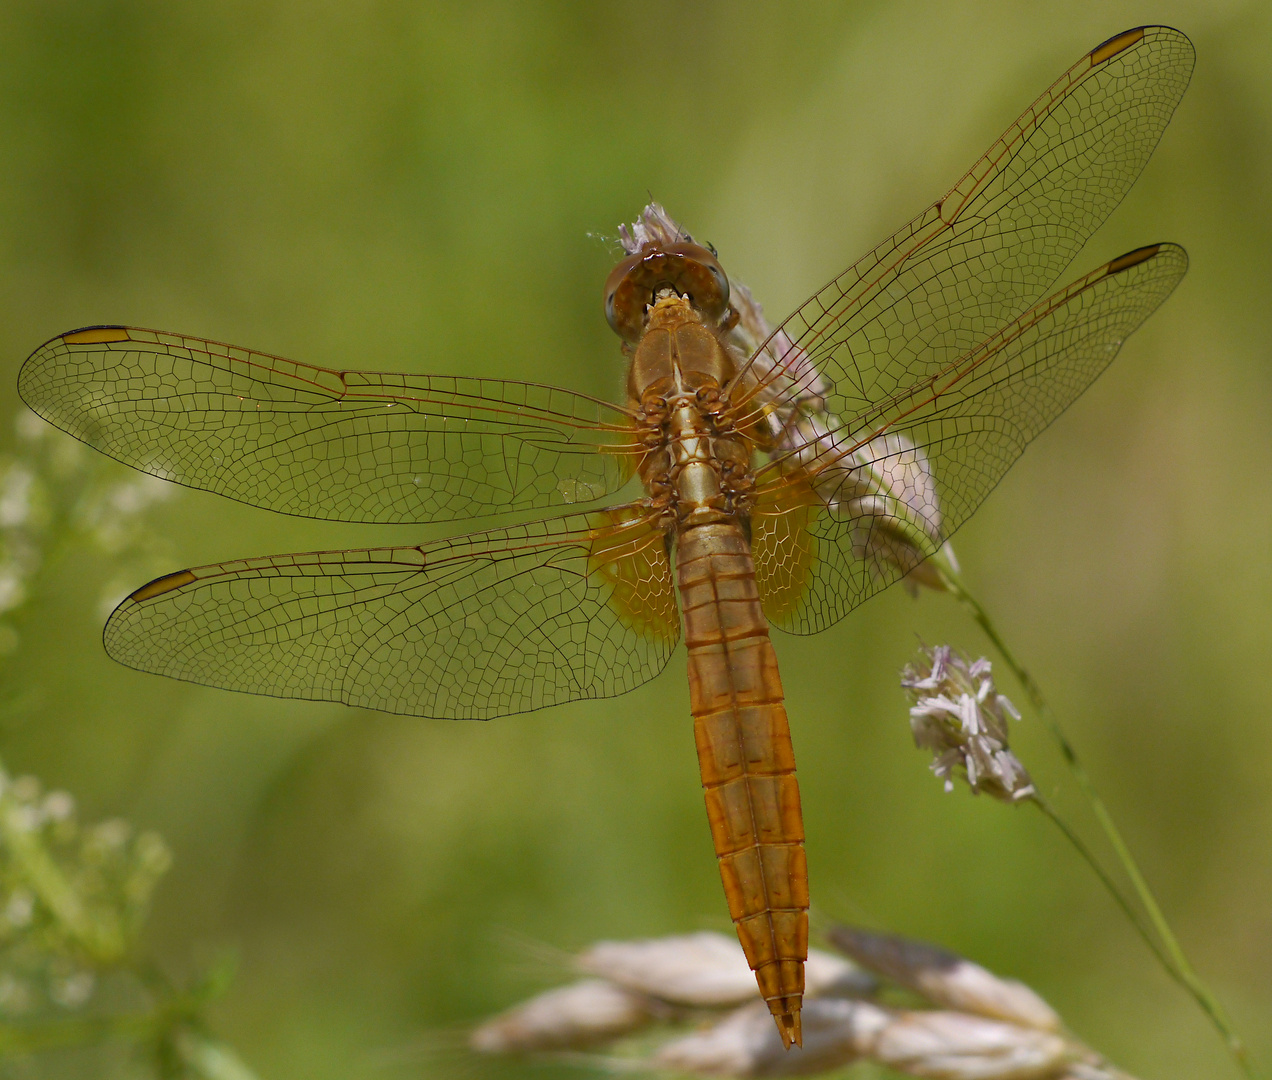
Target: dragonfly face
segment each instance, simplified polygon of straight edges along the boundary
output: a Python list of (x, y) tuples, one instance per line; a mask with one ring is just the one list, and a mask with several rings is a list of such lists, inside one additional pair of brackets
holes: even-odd
[[(1186, 36), (1165, 26), (1127, 30), (1084, 55), (1031, 106), (945, 196), (818, 291), (774, 329), (744, 288), (655, 205), (622, 234), (627, 255), (605, 284), (606, 314), (631, 360), (626, 403), (614, 404), (540, 384), (319, 368), (194, 337), (116, 326), (78, 330), (50, 339), (23, 364), (18, 389), (33, 411), (113, 457), (159, 476), (272, 510), (326, 520), (403, 523), (586, 504), (580, 512), (418, 545), (252, 558), (183, 570), (142, 586), (111, 615), (103, 636), (110, 656), (139, 669), (249, 693), (327, 700), (418, 716), (481, 719), (624, 692), (660, 673), (684, 630), (695, 738), (721, 877), (740, 939), (785, 1042), (798, 1042), (808, 899), (798, 787), (770, 628), (816, 633), (939, 550), (1024, 450), (1108, 365), (1124, 341), (1172, 291), (1188, 265), (1181, 247), (1158, 243), (1115, 258), (1053, 292), (1058, 277), (1142, 171), (1187, 85), (1194, 57)], [(597, 505), (637, 472), (646, 490), (634, 503)]]
[(644, 331), (646, 314), (661, 293), (683, 297), (711, 324), (720, 320), (728, 310), (729, 292), (728, 278), (711, 251), (690, 242), (674, 242), (661, 246), (653, 241), (647, 241), (639, 251), (620, 262), (610, 274), (605, 286), (605, 309), (607, 320), (616, 333), (629, 343), (637, 343)]

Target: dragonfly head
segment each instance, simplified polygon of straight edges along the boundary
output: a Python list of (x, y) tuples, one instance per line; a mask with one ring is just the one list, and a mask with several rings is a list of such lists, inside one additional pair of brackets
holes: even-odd
[(605, 284), (605, 308), (607, 320), (616, 333), (626, 341), (635, 345), (645, 333), (647, 312), (661, 293), (668, 291), (688, 298), (705, 322), (716, 324), (725, 316), (729, 303), (729, 286), (727, 277), (713, 254), (704, 247), (689, 242), (661, 245), (651, 241), (616, 266)]

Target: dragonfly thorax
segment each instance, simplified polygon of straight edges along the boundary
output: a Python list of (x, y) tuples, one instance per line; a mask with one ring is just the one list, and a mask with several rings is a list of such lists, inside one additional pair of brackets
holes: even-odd
[(750, 444), (733, 423), (723, 393), (736, 371), (736, 359), (689, 301), (673, 295), (657, 299), (648, 313), (646, 329), (633, 353), (628, 390), (639, 409), (642, 443), (647, 448), (639, 470), (651, 499), (663, 509), (666, 526), (683, 529), (692, 525), (733, 519), (748, 512), (748, 498), (754, 483), (750, 470)]
[(628, 383), (628, 392), (633, 402), (643, 404), (655, 388), (664, 398), (683, 391), (693, 393), (713, 385), (717, 391), (731, 379), (735, 372), (735, 357), (723, 344), (714, 328), (706, 324), (699, 309), (688, 299), (672, 294), (655, 299), (644, 318), (644, 329), (631, 355)]

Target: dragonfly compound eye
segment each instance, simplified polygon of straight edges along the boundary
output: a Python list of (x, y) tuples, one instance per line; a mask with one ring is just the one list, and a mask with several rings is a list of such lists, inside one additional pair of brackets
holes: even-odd
[(717, 323), (728, 310), (729, 286), (727, 277), (713, 254), (705, 248), (691, 243), (679, 243), (663, 248), (649, 243), (639, 252), (620, 262), (610, 274), (605, 287), (605, 310), (609, 325), (625, 340), (632, 343), (638, 342), (644, 332), (645, 312), (661, 291), (670, 289), (680, 296), (687, 296), (706, 322)]

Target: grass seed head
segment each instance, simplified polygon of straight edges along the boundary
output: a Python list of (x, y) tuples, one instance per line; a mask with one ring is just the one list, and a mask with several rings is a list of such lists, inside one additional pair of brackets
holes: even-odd
[(1036, 794), (1027, 771), (1008, 747), (1008, 719), (1019, 719), (1020, 714), (1010, 700), (995, 690), (989, 660), (982, 658), (971, 661), (948, 646), (922, 647), (918, 661), (902, 670), (901, 683), (911, 697), (910, 723), (916, 745), (934, 752), (932, 771), (945, 782), (946, 791), (953, 791), (955, 776), (963, 776), (974, 793), (983, 792), (1004, 801), (1019, 802)]

